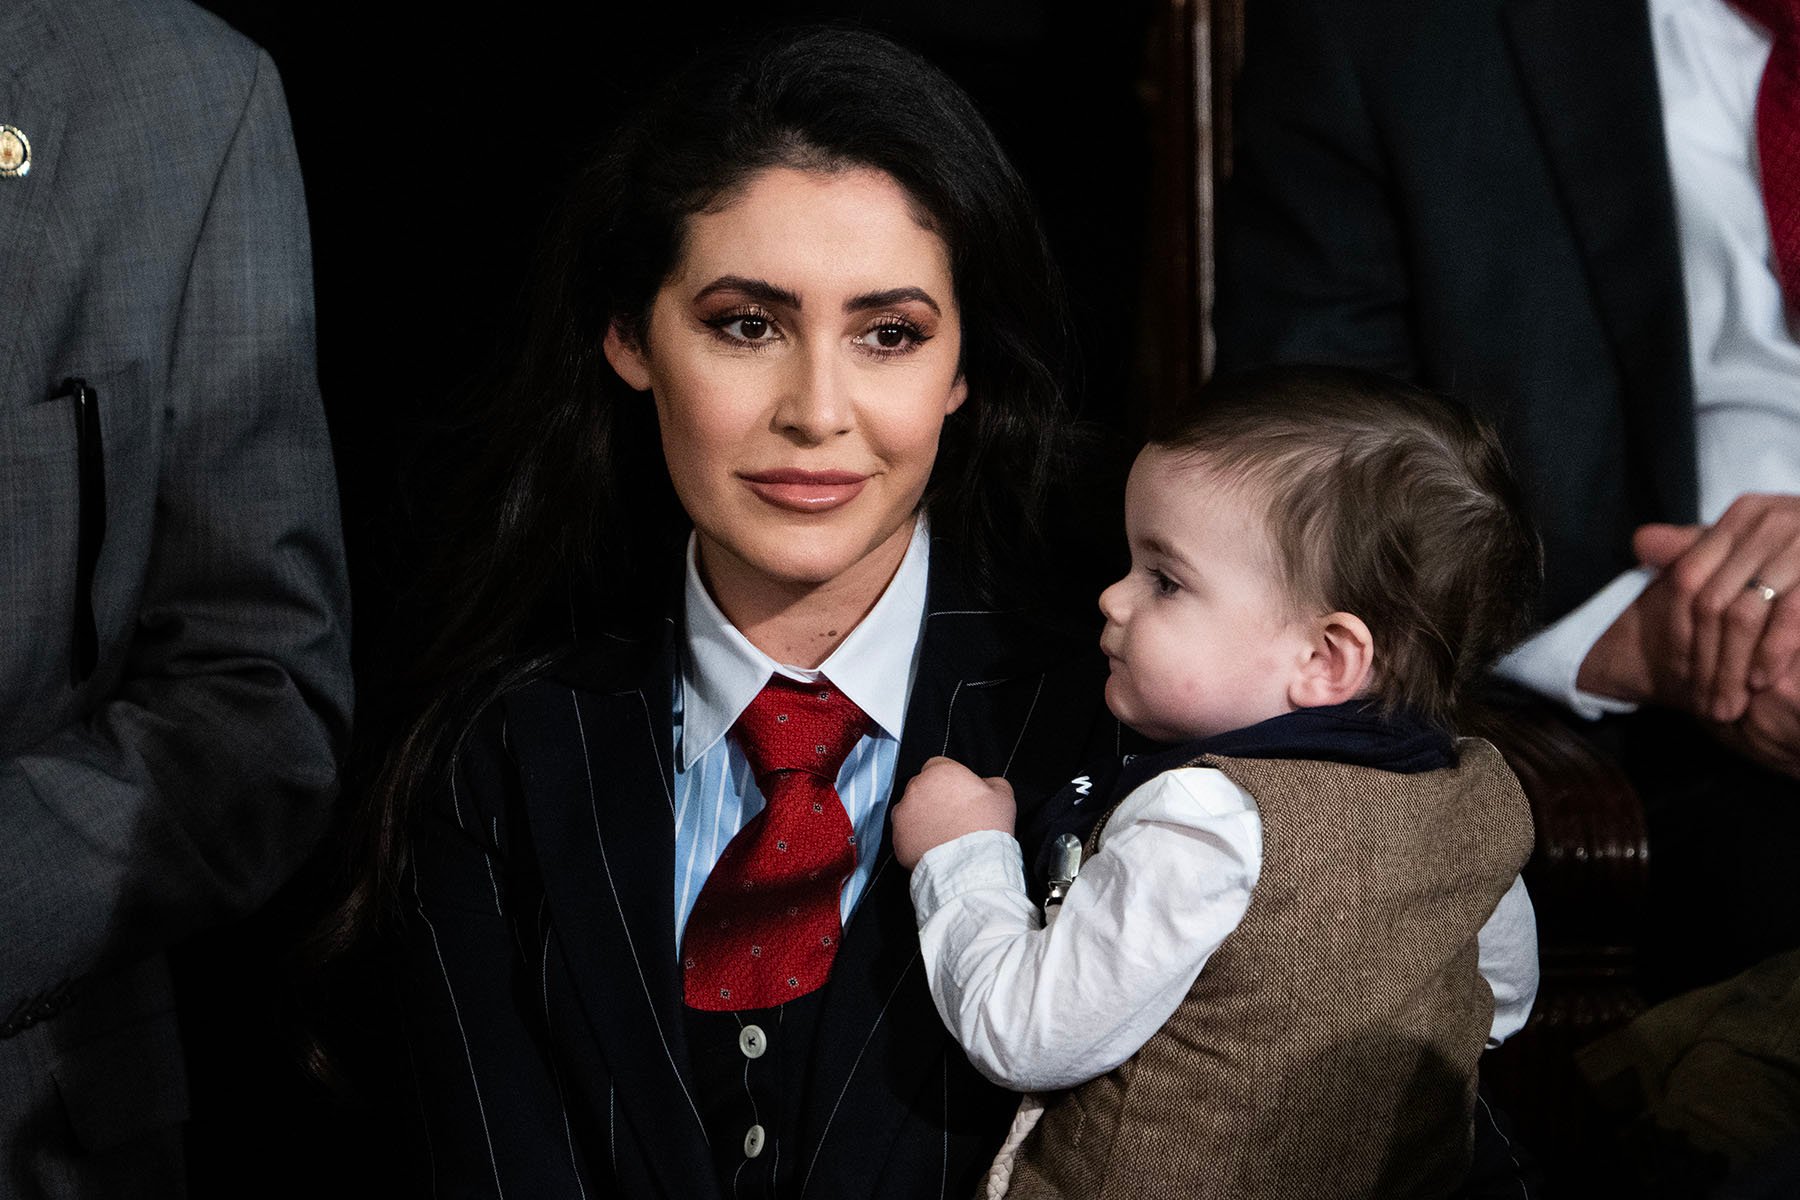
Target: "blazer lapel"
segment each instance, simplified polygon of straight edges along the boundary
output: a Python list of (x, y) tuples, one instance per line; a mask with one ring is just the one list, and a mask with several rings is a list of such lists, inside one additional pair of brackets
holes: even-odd
[(675, 663), (671, 634), (658, 645), (605, 647), (508, 697), (509, 721), (551, 921), (591, 1032), (608, 1064), (620, 1116), (633, 1129), (667, 1195), (701, 1198), (718, 1194), (704, 1131), (689, 1085), (673, 925), (673, 774), (669, 710)]
[(1618, 0), (1507, 0), (1503, 19), (1540, 137), (1586, 265), (1597, 306), (1612, 343), (1629, 403), (1624, 413), (1635, 476), (1631, 483), (1647, 518), (1692, 522), (1698, 514), (1692, 389), (1683, 285), (1654, 58), (1645, 4)]
[[(910, 875), (893, 860), (891, 829), (884, 828), (875, 874), (846, 929), (819, 1019), (801, 1132), (803, 1196), (835, 1195), (836, 1181), (867, 1179), (867, 1162), (884, 1160), (901, 1122), (920, 1117), (913, 1107), (946, 1052), (959, 1054), (939, 1022), (926, 987), (909, 887)], [(930, 756), (949, 754), (983, 774), (1004, 774), (1041, 691), (1046, 675), (1036, 655), (1013, 653), (1005, 636), (1006, 614), (973, 610), (963, 603), (950, 571), (950, 553), (935, 543), (924, 641), (895, 772), (894, 799)]]
[(53, 45), (46, 23), (45, 0), (26, 0), (16, 6), (0, 5), (0, 123), (21, 129), (31, 144), (29, 168), (25, 175), (0, 178), (0, 258), (7, 266), (0, 274), (0, 312), (25, 315), (12, 328), (0, 328), (0, 394), (19, 398), (9, 402), (42, 402), (56, 381), (21, 377), (29, 364), (43, 360), (31, 343), (44, 336), (22, 299), (37, 263), (27, 248), (42, 245), (37, 233), (45, 218), (61, 155), (66, 116), (64, 106), (53, 98), (60, 81), (44, 78), (32, 68), (38, 60), (66, 62), (66, 56), (48, 57)]

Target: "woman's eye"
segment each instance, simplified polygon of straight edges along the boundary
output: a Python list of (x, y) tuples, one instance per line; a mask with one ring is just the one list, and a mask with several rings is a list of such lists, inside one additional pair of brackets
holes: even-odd
[(758, 312), (736, 312), (705, 321), (724, 342), (739, 346), (762, 346), (782, 339), (770, 315)]
[(872, 352), (883, 355), (906, 353), (929, 339), (922, 330), (911, 322), (888, 317), (877, 323), (854, 340)]

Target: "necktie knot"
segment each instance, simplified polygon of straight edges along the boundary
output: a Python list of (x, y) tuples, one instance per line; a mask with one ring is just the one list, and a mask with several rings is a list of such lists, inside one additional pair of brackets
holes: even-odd
[(778, 771), (802, 771), (833, 783), (849, 753), (870, 726), (869, 717), (827, 680), (806, 684), (777, 674), (767, 683), (735, 722), (733, 730), (759, 784)]
[(732, 728), (768, 803), (729, 841), (697, 899), (683, 939), (684, 996), (691, 1007), (712, 1011), (765, 1008), (797, 999), (825, 984), (841, 937), (840, 895), (856, 864), (856, 834), (834, 783), (850, 750), (871, 723), (858, 707), (827, 681), (806, 684), (775, 675), (749, 705)]

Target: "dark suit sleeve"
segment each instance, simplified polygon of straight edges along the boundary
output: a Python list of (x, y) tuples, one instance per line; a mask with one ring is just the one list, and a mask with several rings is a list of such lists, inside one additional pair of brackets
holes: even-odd
[[(195, 929), (256, 908), (306, 855), (326, 823), (350, 706), (346, 583), (330, 451), (316, 385), (309, 241), (300, 180), (279, 83), (269, 59), (258, 54), (234, 124), (222, 124), (225, 143), (142, 166), (145, 171), (217, 167), (216, 174), (169, 185), (196, 188), (206, 212), (194, 243), (157, 248), (189, 264), (181, 299), (166, 333), (173, 350), (160, 420), (164, 437), (155, 478), (153, 541), (120, 676), (88, 719), (0, 762), (0, 1015), (105, 963), (141, 957)], [(120, 671), (116, 655), (103, 660), (103, 672)], [(125, 495), (120, 503), (151, 503), (150, 497)], [(130, 287), (129, 276), (94, 286)]]
[(517, 861), (509, 828), (521, 801), (498, 710), (480, 723), (466, 742), (451, 786), (429, 803), (411, 824), (413, 859), (404, 888), (405, 917), (398, 981), (419, 1100), (432, 1194), (441, 1197), (574, 1197), (593, 1194), (569, 1120), (549, 1045), (544, 984), (546, 968), (541, 890), (532, 885), (536, 870)]
[(1268, 0), (1250, 7), (1245, 66), (1237, 93), (1234, 174), (1221, 200), (1216, 324), (1219, 367), (1225, 370), (1271, 362), (1316, 361), (1363, 366), (1409, 377), (1415, 371), (1404, 248), (1378, 129), (1344, 35), (1343, 11), (1309, 0)]

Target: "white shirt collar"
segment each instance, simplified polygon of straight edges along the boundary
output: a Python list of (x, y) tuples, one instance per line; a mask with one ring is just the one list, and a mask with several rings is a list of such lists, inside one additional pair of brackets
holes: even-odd
[[(1731, 5), (1730, 0), (1646, 0), (1649, 17), (1653, 25), (1687, 10), (1693, 10), (1699, 18), (1714, 28), (1727, 28), (1742, 24), (1761, 28)], [(1662, 49), (1657, 46), (1656, 51), (1659, 60), (1663, 55)]]
[(690, 534), (686, 555), (685, 610), (686, 633), (681, 675), (682, 699), (681, 770), (688, 771), (724, 735), (775, 671), (807, 683), (825, 675), (889, 736), (900, 739), (924, 622), (930, 550), (927, 522), (922, 516), (916, 521), (911, 540), (895, 575), (873, 608), (816, 670), (779, 664), (750, 643), (725, 617), (703, 583), (697, 567), (696, 538)]

